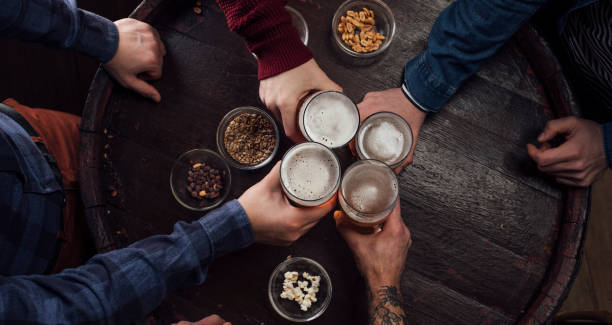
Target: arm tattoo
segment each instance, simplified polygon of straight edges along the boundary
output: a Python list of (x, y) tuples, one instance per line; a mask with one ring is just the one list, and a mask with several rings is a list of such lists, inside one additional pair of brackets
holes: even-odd
[(369, 297), (372, 303), (376, 297), (380, 300), (378, 302), (375, 306), (371, 304), (370, 324), (375, 325), (381, 324), (382, 325), (403, 325), (408, 324), (403, 309), (401, 296), (396, 286), (382, 286), (377, 291), (375, 297), (372, 291), (369, 292)]

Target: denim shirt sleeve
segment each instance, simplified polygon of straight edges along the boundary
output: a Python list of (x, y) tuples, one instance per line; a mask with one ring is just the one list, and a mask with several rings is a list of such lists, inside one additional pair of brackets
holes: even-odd
[(172, 233), (168, 235), (156, 235), (137, 242), (126, 248), (95, 256), (83, 266), (54, 275), (41, 275), (0, 277), (0, 323), (7, 321), (32, 324), (37, 323), (70, 324), (75, 323), (113, 323), (128, 324), (141, 319), (159, 305), (167, 294), (181, 287), (201, 284), (205, 279), (209, 265), (215, 258), (250, 245), (254, 239), (253, 231), (245, 212), (237, 200), (233, 200), (199, 220), (191, 223), (180, 222), (176, 224)]
[(608, 168), (612, 168), (612, 121), (611, 123), (607, 123), (602, 125), (602, 130), (604, 149)]
[(0, 0), (0, 37), (17, 39), (25, 41), (40, 42), (52, 47), (73, 49), (91, 56), (102, 62), (106, 62), (112, 59), (118, 47), (118, 32), (116, 26), (107, 19), (87, 11), (76, 8), (75, 0)]
[(485, 60), (492, 56), (547, 0), (457, 0), (442, 12), (435, 23), (430, 33), (426, 50), (406, 64), (404, 74), (404, 82), (402, 89), (407, 98), (420, 109), (428, 113), (439, 111), (466, 79), (478, 70)]

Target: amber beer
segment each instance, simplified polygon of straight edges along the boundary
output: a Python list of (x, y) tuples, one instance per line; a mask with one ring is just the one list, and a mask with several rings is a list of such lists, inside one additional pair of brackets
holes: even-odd
[(392, 168), (395, 168), (403, 164), (411, 151), (413, 143), (413, 135), (409, 124), (400, 116), (391, 112), (380, 112), (370, 116), (362, 122), (355, 138), (355, 151), (359, 159), (375, 159), (384, 162)]
[(309, 207), (322, 205), (334, 198), (340, 185), (341, 176), (340, 163), (336, 155), (329, 149), (321, 144), (313, 142), (306, 142), (294, 146), (287, 151), (283, 157), (280, 169), (280, 177), (282, 187), (288, 198), (296, 204), (302, 206)]
[(350, 222), (361, 227), (373, 227), (383, 222), (393, 209), (399, 197), (398, 182), (396, 175), (388, 165), (376, 160), (359, 160), (351, 165), (346, 171), (343, 176), (339, 192), (339, 201), (340, 205)]
[(298, 123), (301, 132), (307, 140), (323, 144), (329, 148), (338, 148), (348, 143), (355, 135), (359, 126), (360, 117), (357, 107), (353, 101), (341, 92), (335, 91), (319, 91), (307, 98), (301, 106), (298, 115)]

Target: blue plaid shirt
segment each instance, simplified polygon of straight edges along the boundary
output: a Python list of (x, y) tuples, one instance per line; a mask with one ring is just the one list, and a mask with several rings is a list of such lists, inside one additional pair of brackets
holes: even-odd
[(116, 26), (107, 19), (87, 11), (78, 9), (74, 0), (0, 0), (0, 37), (39, 42), (52, 47), (73, 49), (91, 56), (102, 62), (107, 62), (113, 58), (118, 46), (118, 32)]
[(40, 151), (23, 128), (9, 117), (0, 112), (0, 275), (12, 275), (42, 273), (53, 266), (58, 247), (57, 235), (63, 224), (62, 219), (63, 196), (61, 188), (46, 160)]
[(178, 222), (170, 235), (156, 235), (137, 242), (126, 248), (95, 256), (81, 267), (66, 270), (56, 275), (39, 275), (0, 277), (0, 323), (40, 324), (115, 323), (124, 324), (140, 320), (157, 306), (167, 294), (181, 287), (201, 284), (206, 277), (208, 265), (216, 258), (250, 245), (255, 238), (246, 214), (238, 201), (233, 200), (192, 223)]

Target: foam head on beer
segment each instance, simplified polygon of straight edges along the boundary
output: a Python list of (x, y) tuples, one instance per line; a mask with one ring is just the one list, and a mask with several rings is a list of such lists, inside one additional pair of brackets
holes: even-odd
[(281, 165), (281, 183), (285, 192), (291, 200), (300, 205), (307, 206), (316, 206), (324, 203), (330, 200), (335, 194), (339, 186), (340, 180), (340, 164), (336, 156), (331, 150), (320, 144), (312, 142), (305, 142), (297, 145), (291, 148), (284, 156)]
[(356, 144), (357, 152), (361, 159), (375, 159), (383, 162), (392, 167), (400, 165), (407, 157), (412, 147), (413, 141), (413, 136), (409, 124), (401, 117), (395, 113), (387, 112), (381, 112), (370, 116), (363, 122), (358, 131)]
[(360, 160), (349, 167), (343, 177), (341, 188), (341, 206), (345, 213), (355, 221), (362, 224), (375, 224), (381, 222), (392, 210), (399, 195), (397, 178), (392, 169), (382, 162), (374, 160)]
[(299, 125), (304, 137), (310, 141), (318, 142), (330, 148), (335, 148), (343, 146), (353, 138), (359, 126), (359, 112), (355, 104), (352, 100), (342, 93), (335, 91), (321, 91), (313, 95), (306, 100), (302, 106), (299, 113)]

